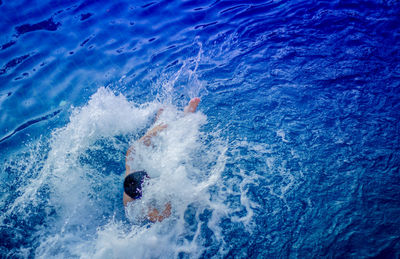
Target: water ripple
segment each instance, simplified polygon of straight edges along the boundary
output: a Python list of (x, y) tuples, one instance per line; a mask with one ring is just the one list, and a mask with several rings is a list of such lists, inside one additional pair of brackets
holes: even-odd
[(33, 24), (25, 24), (15, 27), (16, 32), (17, 30), (18, 36), (26, 33), (35, 31), (39, 30), (56, 31), (61, 24), (62, 23), (57, 22), (56, 24), (53, 20), (53, 18), (49, 18), (48, 20), (43, 21)]
[(15, 134), (24, 129), (34, 124), (42, 121), (47, 120), (55, 116), (61, 112), (61, 110), (58, 110), (50, 114), (43, 116), (39, 118), (30, 120), (24, 123), (18, 127), (13, 131), (7, 135), (0, 139), (0, 143), (6, 140), (11, 137)]

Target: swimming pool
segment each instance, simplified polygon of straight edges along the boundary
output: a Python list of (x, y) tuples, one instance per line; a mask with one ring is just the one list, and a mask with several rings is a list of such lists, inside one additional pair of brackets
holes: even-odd
[[(400, 86), (399, 23), (400, 4), (396, 1), (80, 1), (4, 1), (0, 2), (0, 62), (0, 133), (1, 181), (0, 252), (3, 258), (308, 258), (313, 257), (398, 258), (400, 249)], [(142, 152), (143, 164), (152, 176), (152, 182), (145, 190), (143, 202), (126, 212), (121, 204), (126, 150), (151, 127), (158, 108), (166, 109), (162, 119), (170, 127), (156, 139), (156, 148)], [(172, 216), (162, 222), (153, 224), (141, 219), (140, 212), (149, 203), (161, 203), (172, 202)], [(198, 113), (188, 116), (182, 115), (182, 108), (195, 95), (201, 98)]]

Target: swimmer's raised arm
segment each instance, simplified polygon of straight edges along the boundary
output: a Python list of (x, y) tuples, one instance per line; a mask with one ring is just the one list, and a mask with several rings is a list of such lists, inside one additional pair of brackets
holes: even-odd
[[(159, 124), (147, 132), (139, 141), (144, 143), (147, 147), (151, 145), (151, 138), (155, 136), (160, 132), (169, 126), (165, 124)], [(190, 100), (188, 104), (184, 109), (184, 114), (190, 113), (194, 113), (196, 110), (200, 101), (200, 98), (196, 97)], [(160, 109), (157, 113), (155, 120), (155, 122), (157, 121), (164, 109)]]
[[(139, 139), (139, 141), (144, 143), (147, 147), (151, 145), (151, 138), (155, 136), (160, 132), (169, 126), (165, 124), (159, 124), (147, 132), (143, 137)], [(196, 110), (200, 101), (200, 98), (196, 97), (190, 100), (188, 104), (184, 109), (184, 114), (190, 113), (194, 113)], [(155, 121), (157, 121), (159, 117), (163, 111), (163, 109), (160, 109), (157, 113)]]
[[(155, 136), (163, 130), (169, 126), (165, 124), (160, 124), (147, 131), (147, 132), (144, 136), (139, 139), (139, 142), (142, 142), (144, 145), (149, 146), (151, 145), (151, 138)], [(196, 110), (200, 101), (200, 98), (196, 97), (190, 100), (188, 104), (184, 109), (185, 114), (186, 113), (194, 113)], [(125, 162), (126, 166), (126, 175), (130, 174), (131, 173), (131, 169), (128, 162), (133, 160), (133, 156), (132, 153), (134, 153), (134, 145), (131, 145), (127, 151), (126, 156)], [(155, 122), (156, 122), (164, 110), (162, 108), (158, 110), (158, 111), (155, 118)]]
[[(160, 124), (147, 131), (147, 132), (144, 136), (139, 139), (139, 142), (143, 142), (146, 146), (150, 146), (151, 144), (151, 138), (155, 136), (160, 132), (169, 126), (166, 124)], [(188, 104), (184, 109), (184, 114), (190, 113), (194, 113), (196, 110), (200, 101), (200, 98), (196, 97), (190, 100)], [(162, 113), (164, 109), (159, 109), (157, 113), (155, 118), (155, 122), (156, 122)], [(126, 156), (127, 157), (126, 162), (128, 159), (128, 157), (134, 149), (132, 145), (128, 150)], [(127, 166), (128, 170), (129, 166)]]

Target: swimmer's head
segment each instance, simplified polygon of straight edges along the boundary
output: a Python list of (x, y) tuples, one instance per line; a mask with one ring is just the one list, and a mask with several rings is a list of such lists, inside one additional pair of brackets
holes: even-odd
[(137, 199), (141, 198), (142, 194), (142, 185), (145, 179), (145, 178), (149, 178), (146, 172), (144, 171), (137, 171), (132, 173), (125, 177), (124, 184), (124, 190), (127, 195), (133, 199)]

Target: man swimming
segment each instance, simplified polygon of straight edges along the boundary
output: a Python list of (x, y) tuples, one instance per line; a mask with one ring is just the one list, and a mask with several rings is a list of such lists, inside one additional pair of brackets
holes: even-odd
[[(124, 183), (123, 203), (126, 207), (128, 203), (141, 198), (142, 194), (142, 185), (145, 180), (150, 178), (146, 171), (140, 170), (136, 170), (130, 167), (130, 163), (133, 159), (134, 149), (134, 145), (131, 145), (127, 151), (126, 156), (126, 173)], [(155, 208), (149, 208), (147, 213), (147, 217), (150, 221), (154, 222), (158, 221), (160, 222), (171, 215), (171, 205), (168, 201), (165, 205), (164, 209), (161, 213)], [(168, 125), (162, 123), (155, 126), (151, 129), (142, 137), (137, 141), (142, 143), (146, 146), (150, 146), (152, 137), (156, 136), (160, 132), (168, 127)], [(189, 101), (189, 103), (184, 109), (185, 114), (195, 112), (200, 101), (200, 98), (196, 97)], [(164, 109), (160, 109), (157, 113), (155, 120), (155, 124), (156, 123), (163, 110)]]

